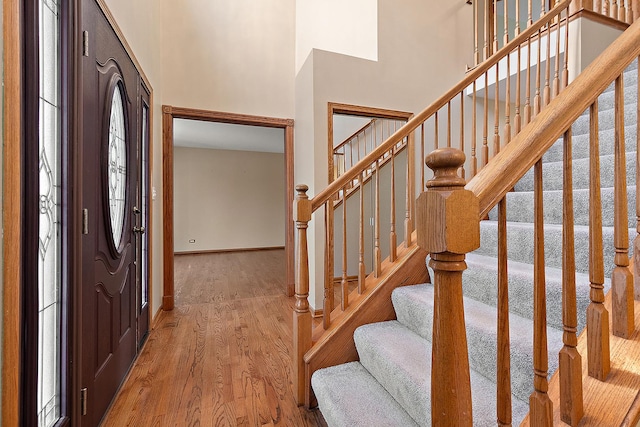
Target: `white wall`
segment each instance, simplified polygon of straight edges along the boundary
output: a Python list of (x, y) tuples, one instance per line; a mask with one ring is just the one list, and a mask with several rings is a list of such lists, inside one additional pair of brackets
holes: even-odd
[(314, 48), (371, 60), (378, 60), (378, 0), (325, 0), (321, 1), (313, 0), (296, 0), (296, 73), (300, 70), (306, 59)]
[[(174, 252), (254, 248), (284, 246), (285, 228), (285, 217), (284, 154), (271, 153), (174, 147)], [(196, 243), (188, 243), (192, 238)]]

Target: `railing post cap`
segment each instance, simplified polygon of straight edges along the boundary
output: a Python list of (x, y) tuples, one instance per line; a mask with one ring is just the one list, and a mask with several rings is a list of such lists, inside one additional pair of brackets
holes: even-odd
[(305, 193), (308, 191), (309, 187), (305, 184), (299, 184), (295, 186), (295, 188), (296, 192), (301, 193)]
[(306, 193), (308, 190), (308, 186), (304, 184), (298, 184), (295, 188), (298, 194), (295, 199), (293, 205), (293, 220), (297, 222), (306, 222), (310, 221), (312, 212), (311, 205), (311, 201), (308, 197)]
[(465, 179), (459, 176), (457, 172), (459, 168), (463, 166), (466, 159), (464, 152), (454, 148), (444, 148), (436, 149), (425, 157), (425, 164), (434, 171), (434, 178), (430, 180), (426, 183), (427, 188), (442, 187), (461, 187), (465, 185)]

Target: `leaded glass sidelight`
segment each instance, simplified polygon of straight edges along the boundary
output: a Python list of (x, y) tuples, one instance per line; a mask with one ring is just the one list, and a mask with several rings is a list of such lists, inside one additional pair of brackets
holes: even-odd
[(54, 425), (61, 416), (61, 242), (60, 208), (61, 204), (60, 186), (61, 182), (60, 78), (60, 28), (58, 0), (40, 0), (39, 5), (39, 131), (39, 217), (38, 250), (38, 388), (37, 393), (38, 427), (48, 427)]
[(111, 109), (109, 126), (108, 167), (108, 193), (110, 220), (113, 239), (114, 244), (117, 249), (120, 246), (124, 224), (125, 213), (126, 180), (127, 166), (125, 133), (125, 125), (122, 90), (120, 84), (117, 84), (114, 90), (111, 105)]

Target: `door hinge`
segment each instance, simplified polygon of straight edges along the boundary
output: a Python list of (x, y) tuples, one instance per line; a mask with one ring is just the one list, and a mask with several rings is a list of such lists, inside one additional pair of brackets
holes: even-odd
[(89, 35), (88, 31), (83, 31), (83, 56), (88, 57), (89, 55)]
[(82, 214), (82, 234), (87, 235), (85, 234), (89, 234), (88, 215), (88, 209), (84, 208)]
[(87, 413), (87, 388), (85, 387), (80, 390), (80, 397), (81, 415), (86, 415)]

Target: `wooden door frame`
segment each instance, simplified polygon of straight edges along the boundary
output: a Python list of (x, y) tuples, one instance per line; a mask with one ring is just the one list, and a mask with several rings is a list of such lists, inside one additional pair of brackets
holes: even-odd
[(164, 281), (163, 288), (162, 309), (168, 311), (174, 309), (174, 196), (173, 163), (174, 159), (173, 146), (173, 120), (177, 118), (213, 122), (275, 128), (280, 128), (284, 130), (285, 183), (285, 253), (286, 263), (285, 277), (286, 285), (285, 294), (293, 297), (294, 289), (294, 226), (292, 218), (292, 209), (294, 197), (294, 190), (293, 120), (195, 109), (166, 105), (162, 106), (163, 168), (163, 273)]

